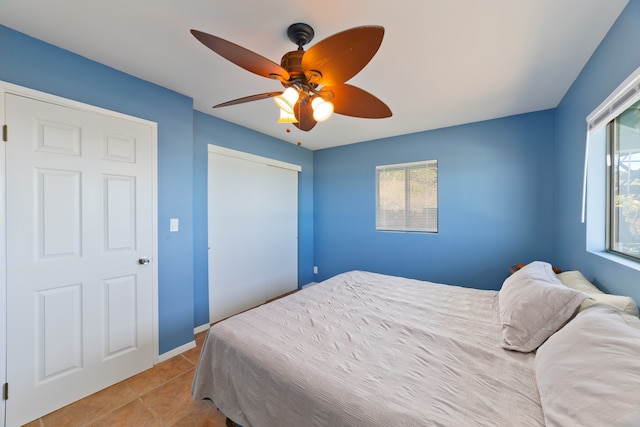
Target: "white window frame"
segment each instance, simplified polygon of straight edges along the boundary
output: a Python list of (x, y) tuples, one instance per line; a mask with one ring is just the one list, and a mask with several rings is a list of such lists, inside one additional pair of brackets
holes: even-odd
[[(380, 175), (383, 171), (404, 169), (406, 174), (408, 170), (421, 166), (428, 168), (435, 169), (437, 175), (438, 168), (438, 164), (437, 160), (427, 160), (407, 163), (392, 164), (376, 166), (376, 230), (380, 231), (426, 233), (438, 233), (438, 214), (437, 197), (438, 185), (437, 176), (435, 182), (436, 200), (435, 213), (432, 215), (427, 214), (425, 218), (425, 227), (392, 226), (384, 224), (384, 220), (380, 217), (382, 211), (380, 204)], [(435, 222), (435, 226), (428, 227), (428, 222)], [(405, 211), (405, 219), (407, 214)]]
[(608, 251), (607, 232), (609, 225), (607, 217), (607, 166), (611, 161), (606, 148), (607, 139), (606, 130), (606, 125), (626, 110), (640, 99), (640, 66), (622, 83), (591, 113), (587, 117), (587, 130), (583, 181), (582, 222), (586, 224), (586, 248), (589, 252), (617, 263), (640, 271), (640, 262), (618, 253)]
[[(616, 185), (617, 181), (625, 176), (620, 172), (621, 168), (620, 163), (630, 168), (628, 172), (631, 176), (633, 170), (637, 170), (638, 164), (638, 151), (629, 152), (624, 150), (618, 150), (620, 144), (629, 144), (631, 140), (638, 141), (638, 128), (636, 123), (635, 129), (630, 129), (622, 126), (621, 117), (632, 109), (637, 111), (640, 100), (624, 111), (607, 124), (607, 182), (606, 249), (617, 255), (628, 257), (640, 263), (640, 255), (637, 251), (637, 242), (635, 252), (629, 245), (635, 241), (629, 236), (623, 238), (625, 229), (629, 227), (627, 221), (633, 217), (634, 208), (638, 202), (637, 194), (632, 190), (630, 177), (625, 181), (618, 183), (619, 189)], [(627, 207), (632, 211), (625, 213), (627, 209), (618, 206), (621, 202), (616, 202), (616, 197), (622, 198), (630, 195), (631, 202), (627, 199)], [(637, 114), (637, 112), (628, 114)]]

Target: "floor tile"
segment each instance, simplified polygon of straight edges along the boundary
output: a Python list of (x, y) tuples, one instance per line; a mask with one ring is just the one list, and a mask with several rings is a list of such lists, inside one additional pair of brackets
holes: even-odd
[(207, 400), (203, 400), (197, 404), (193, 410), (186, 416), (177, 421), (172, 427), (226, 427), (226, 417), (218, 410), (217, 410), (212, 402)]
[(161, 421), (144, 405), (140, 399), (135, 400), (87, 425), (87, 427), (110, 427), (119, 426), (152, 427), (163, 427)]
[(47, 415), (42, 418), (45, 427), (63, 426), (68, 427), (85, 425), (85, 424), (114, 410), (124, 405), (137, 397), (131, 388), (123, 381), (114, 385), (73, 403)]
[(201, 351), (202, 347), (204, 341), (208, 330), (200, 333), (195, 336), (196, 347), (187, 351), (181, 354), (188, 359), (195, 365), (197, 365)]
[(195, 402), (190, 394), (195, 368), (175, 379), (141, 397), (142, 399), (154, 413), (160, 417), (166, 425), (170, 426), (187, 417), (199, 413), (210, 413), (212, 417), (217, 415), (217, 409), (210, 402), (205, 400)]
[(210, 400), (193, 401), (190, 393), (195, 369), (207, 331), (195, 335), (196, 348), (163, 362), (144, 372), (47, 415), (24, 426), (25, 427), (72, 427), (76, 426), (99, 427), (107, 426), (138, 427), (226, 427), (226, 419)]
[(183, 356), (179, 355), (156, 365), (150, 369), (124, 381), (139, 395), (143, 395), (185, 372), (194, 368), (193, 364)]

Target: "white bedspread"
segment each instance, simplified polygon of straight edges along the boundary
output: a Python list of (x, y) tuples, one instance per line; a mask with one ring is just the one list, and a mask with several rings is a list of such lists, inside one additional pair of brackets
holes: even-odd
[(244, 426), (332, 426), (402, 426), (543, 426), (544, 422), (533, 374), (533, 353), (525, 354), (502, 349), (497, 292), (463, 288), (364, 272), (356, 271), (342, 274), (292, 295), (233, 317), (213, 326), (207, 336), (191, 391), (195, 399), (210, 398), (227, 417)]

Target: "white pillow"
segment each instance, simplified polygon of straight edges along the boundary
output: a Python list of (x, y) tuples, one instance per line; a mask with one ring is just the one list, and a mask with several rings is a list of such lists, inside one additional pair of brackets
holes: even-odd
[(529, 264), (517, 271), (505, 280), (499, 294), (499, 305), (503, 339), (502, 347), (506, 349), (527, 352), (533, 351), (549, 337), (566, 323), (576, 312), (580, 304), (588, 295), (564, 286), (556, 276), (550, 264), (543, 262), (537, 261)]
[(640, 409), (640, 319), (617, 310), (609, 305), (599, 304), (586, 309), (539, 347), (534, 360), (534, 370), (546, 426), (638, 426)]
[(600, 303), (611, 305), (619, 310), (638, 317), (639, 313), (637, 304), (633, 299), (627, 296), (614, 295), (605, 293), (600, 290), (583, 276), (581, 272), (577, 271), (567, 271), (557, 275), (564, 285), (569, 287), (589, 294), (592, 299), (584, 300), (579, 310), (583, 310), (588, 307), (595, 304)]

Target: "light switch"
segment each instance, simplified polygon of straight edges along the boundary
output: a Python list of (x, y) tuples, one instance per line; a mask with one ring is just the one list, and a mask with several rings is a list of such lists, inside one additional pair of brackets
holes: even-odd
[(179, 219), (177, 218), (171, 218), (170, 221), (170, 232), (177, 232), (179, 229)]

